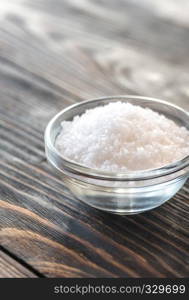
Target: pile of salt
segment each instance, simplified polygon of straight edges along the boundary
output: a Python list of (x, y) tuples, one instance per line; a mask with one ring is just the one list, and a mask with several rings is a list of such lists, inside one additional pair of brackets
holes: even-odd
[(150, 109), (118, 101), (114, 103), (88, 110), (80, 116), (76, 116), (72, 121), (65, 121), (61, 123), (62, 129), (56, 140), (55, 145), (58, 150), (64, 157), (74, 161), (87, 167), (108, 171), (119, 172), (152, 169), (157, 168), (181, 159), (189, 154), (189, 131), (184, 127), (180, 127), (171, 120), (160, 114)]

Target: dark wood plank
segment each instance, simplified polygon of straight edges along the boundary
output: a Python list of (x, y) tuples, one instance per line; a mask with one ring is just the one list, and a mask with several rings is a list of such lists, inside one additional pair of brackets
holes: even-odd
[[(113, 216), (93, 210), (71, 198), (61, 181), (53, 175), (44, 162), (41, 166), (33, 166), (26, 163), (12, 164), (2, 163), (1, 168), (1, 183), (2, 195), (5, 200), (0, 202), (1, 219), (0, 223), (1, 227), (6, 223), (6, 228), (1, 229), (0, 238), (2, 244), (10, 249), (14, 243), (14, 250), (18, 256), (22, 256), (25, 260), (49, 276), (74, 277), (95, 276), (99, 277), (106, 276), (176, 276), (180, 277), (186, 275), (188, 271), (188, 266), (185, 261), (188, 257), (188, 199), (183, 198), (188, 192), (187, 187), (174, 199), (160, 208), (140, 216), (128, 217)], [(179, 206), (181, 201), (182, 207), (180, 212)]]
[(30, 271), (22, 265), (13, 259), (8, 255), (4, 253), (4, 252), (0, 250), (0, 278), (35, 278), (37, 277), (34, 273)]
[[(50, 1), (27, 1), (23, 4), (10, 5), (6, 13), (1, 12), (4, 18), (0, 25), (0, 42), (1, 46), (0, 58), (27, 71), (33, 76), (37, 75), (37, 80), (51, 84), (53, 90), (65, 95), (70, 102), (77, 101), (78, 97), (86, 98), (111, 94), (135, 93), (163, 98), (175, 102), (188, 108), (188, 81), (187, 72), (189, 63), (187, 58), (188, 48), (188, 24), (183, 24), (182, 20), (188, 16), (187, 10), (181, 9), (181, 2), (176, 5), (172, 0), (167, 6), (168, 13), (172, 8), (175, 13), (166, 18), (166, 6), (162, 1), (154, 7), (148, 3), (144, 5), (130, 1), (119, 0), (115, 6), (114, 1), (109, 1), (108, 5), (102, 1), (74, 1), (73, 3), (68, 0), (64, 1)], [(25, 72), (20, 78), (16, 79), (13, 73), (11, 84), (23, 87)], [(165, 5), (164, 15), (160, 15), (161, 5)], [(177, 8), (180, 13), (180, 24), (178, 21)], [(46, 107), (48, 106), (50, 101), (46, 101)], [(51, 105), (52, 111), (55, 106)], [(181, 0), (186, 5), (185, 0)]]
[[(183, 0), (177, 4), (171, 0), (166, 2), (162, 0), (153, 5), (149, 0), (139, 2), (130, 0), (108, 1), (70, 0), (10, 1), (1, 0), (0, 11), (0, 169), (0, 245), (46, 276), (55, 277), (187, 277), (189, 273), (189, 238), (188, 234), (189, 196), (189, 183), (170, 201), (161, 207), (145, 214), (134, 216), (114, 216), (95, 210), (73, 199), (63, 182), (58, 178), (47, 164), (44, 151), (43, 133), (46, 125), (53, 115), (68, 105), (86, 98), (91, 98), (105, 95), (126, 94), (139, 94), (163, 98), (189, 109), (188, 97), (189, 93), (188, 86), (189, 10), (180, 7), (189, 5)], [(15, 269), (14, 261), (10, 266)]]

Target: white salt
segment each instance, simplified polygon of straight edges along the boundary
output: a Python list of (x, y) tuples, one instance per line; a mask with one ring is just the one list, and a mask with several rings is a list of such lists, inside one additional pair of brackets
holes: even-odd
[(157, 168), (181, 159), (189, 154), (189, 131), (184, 127), (180, 127), (171, 120), (160, 114), (150, 109), (122, 102), (115, 102), (107, 105), (88, 110), (80, 116), (74, 117), (73, 121), (65, 121), (61, 123), (62, 129), (56, 140), (55, 145), (58, 150), (64, 157), (86, 166), (97, 169), (108, 171), (132, 171)]

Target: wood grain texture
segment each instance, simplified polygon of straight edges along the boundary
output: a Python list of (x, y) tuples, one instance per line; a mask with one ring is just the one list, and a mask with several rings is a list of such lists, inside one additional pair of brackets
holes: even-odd
[(149, 0), (138, 1), (124, 0), (113, 1), (97, 0), (66, 0), (10, 1), (0, 0), (0, 188), (0, 245), (42, 274), (51, 277), (187, 277), (189, 273), (189, 221), (189, 181), (174, 198), (161, 207), (147, 213), (135, 216), (115, 216), (95, 210), (72, 198), (64, 183), (58, 178), (47, 164), (44, 151), (43, 132), (50, 118), (57, 112), (70, 104), (86, 99), (105, 95), (128, 94), (136, 94), (159, 97), (177, 104), (189, 110), (188, 98), (189, 94), (188, 62), (189, 40), (189, 12), (187, 1), (160, 0), (153, 3)]
[(19, 263), (15, 260), (11, 258), (10, 257), (10, 256), (6, 254), (2, 251), (0, 249), (0, 278), (36, 278), (37, 276), (30, 271), (21, 264)]

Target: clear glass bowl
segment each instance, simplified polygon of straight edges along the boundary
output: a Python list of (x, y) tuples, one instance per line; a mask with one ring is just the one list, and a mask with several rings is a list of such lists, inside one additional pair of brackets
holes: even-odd
[(163, 114), (177, 123), (189, 129), (189, 114), (182, 109), (172, 104), (156, 99), (147, 97), (131, 96), (119, 96), (100, 98), (83, 102), (70, 106), (59, 113), (51, 120), (47, 126), (45, 133), (45, 146), (47, 159), (58, 172), (65, 184), (76, 198), (95, 208), (112, 213), (119, 214), (134, 214), (143, 212), (159, 206), (174, 196), (177, 191), (182, 187), (189, 176), (189, 155), (181, 160), (160, 168), (142, 171), (122, 173), (104, 172), (96, 169), (92, 169), (63, 157), (54, 146), (55, 140), (61, 129), (61, 122), (65, 120), (72, 120), (74, 116), (83, 114), (88, 109), (118, 101), (127, 102), (144, 107), (148, 107), (158, 112)]

